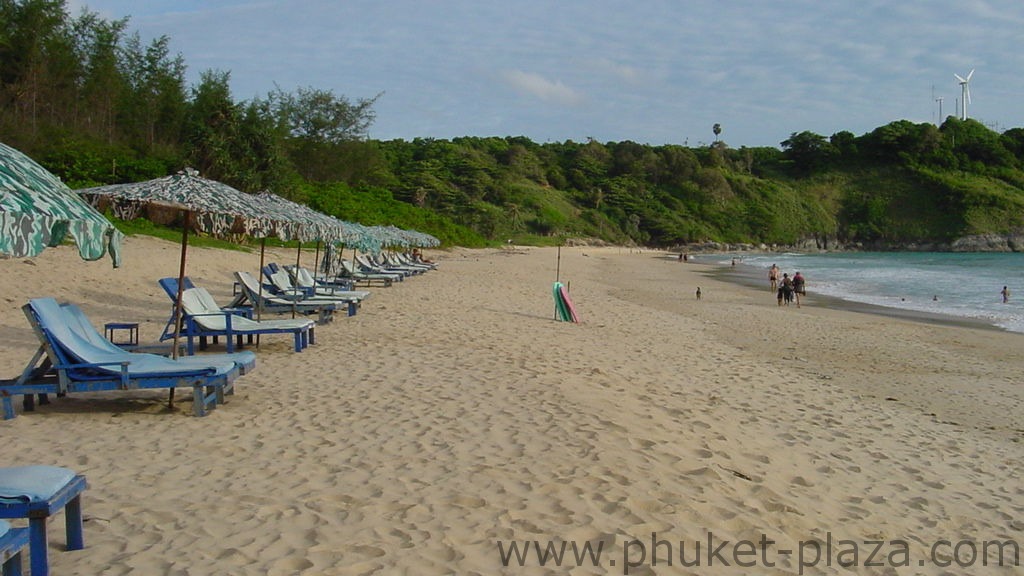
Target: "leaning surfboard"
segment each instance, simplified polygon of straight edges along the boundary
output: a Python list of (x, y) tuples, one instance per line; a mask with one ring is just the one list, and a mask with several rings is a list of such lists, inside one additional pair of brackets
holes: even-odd
[(559, 289), (561, 299), (566, 310), (567, 311), (568, 319), (575, 323), (579, 323), (579, 319), (575, 308), (567, 289), (564, 285), (561, 285)]
[(570, 316), (567, 308), (561, 296), (561, 292), (564, 287), (560, 282), (555, 282), (553, 286), (553, 297), (555, 302), (556, 314), (558, 321), (570, 321)]

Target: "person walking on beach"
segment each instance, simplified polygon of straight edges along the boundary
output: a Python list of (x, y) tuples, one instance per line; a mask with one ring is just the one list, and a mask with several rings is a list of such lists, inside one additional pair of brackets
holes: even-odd
[(798, 270), (792, 278), (793, 286), (793, 293), (797, 307), (800, 307), (800, 297), (805, 294), (805, 280), (801, 273)]
[(1002, 301), (1004, 304), (1009, 302), (1008, 301), (1010, 296), (1010, 292), (1007, 286), (1004, 286), (1001, 291), (1000, 293), (1002, 297)]
[(770, 283), (770, 290), (774, 292), (778, 287), (779, 274), (779, 270), (776, 264), (773, 264), (770, 268), (768, 272), (768, 276)]
[(702, 294), (700, 286), (699, 288), (698, 286), (695, 293), (697, 301), (698, 300), (701, 300)]
[(788, 273), (784, 273), (778, 289), (778, 305), (782, 306), (784, 302), (788, 306), (793, 298), (793, 282)]

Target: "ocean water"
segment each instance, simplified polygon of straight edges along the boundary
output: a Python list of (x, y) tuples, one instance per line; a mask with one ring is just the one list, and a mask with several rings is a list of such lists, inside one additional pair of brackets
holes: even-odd
[[(774, 263), (792, 276), (798, 270), (807, 278), (807, 292), (828, 295), (851, 301), (893, 308), (940, 314), (986, 322), (1010, 331), (1024, 333), (1024, 253), (867, 253), (796, 254), (792, 253), (722, 255), (701, 257), (728, 265), (734, 256), (740, 266), (753, 273), (759, 270), (767, 287), (767, 269)], [(1000, 293), (1004, 285), (1009, 287), (1011, 295), (1008, 303), (1004, 304)]]

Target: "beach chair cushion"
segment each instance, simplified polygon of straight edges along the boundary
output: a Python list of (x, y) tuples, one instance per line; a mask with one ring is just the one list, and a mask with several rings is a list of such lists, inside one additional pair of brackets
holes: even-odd
[(0, 503), (27, 503), (44, 501), (49, 499), (72, 480), (76, 476), (73, 471), (62, 467), (42, 465), (29, 465), (16, 467), (0, 468)]
[[(88, 487), (85, 477), (62, 467), (40, 465), (32, 465), (6, 468), (0, 468), (0, 488), (6, 499), (0, 499), (0, 518), (27, 518), (29, 522), (27, 533), (30, 551), (30, 569), (33, 576), (44, 576), (49, 575), (47, 523), (48, 519), (59, 512), (64, 511), (66, 543), (66, 550), (79, 550), (84, 548), (84, 538), (81, 494)], [(5, 564), (5, 575), (9, 567)]]

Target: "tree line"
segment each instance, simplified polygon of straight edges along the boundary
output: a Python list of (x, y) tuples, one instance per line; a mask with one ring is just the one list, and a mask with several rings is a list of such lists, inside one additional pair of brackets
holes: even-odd
[(129, 18), (109, 21), (87, 10), (72, 16), (63, 0), (0, 0), (0, 131), (5, 142), (28, 153), (75, 187), (153, 179), (189, 166), (247, 192), (270, 190), (345, 219), (420, 229), (451, 243), (473, 245), (510, 238), (523, 242), (554, 241), (568, 235), (597, 237), (610, 242), (667, 245), (704, 241), (790, 243), (812, 238), (851, 242), (886, 243), (943, 240), (970, 233), (1011, 231), (1021, 226), (1024, 203), (1024, 129), (996, 133), (976, 121), (949, 117), (939, 126), (896, 121), (859, 136), (843, 131), (828, 137), (807, 131), (795, 132), (778, 147), (732, 148), (719, 138), (723, 127), (714, 123), (715, 143), (701, 147), (594, 141), (539, 144), (520, 136), (379, 141), (368, 137), (379, 95), (354, 100), (317, 87), (277, 88), (263, 96), (237, 102), (230, 92), (230, 71), (203, 70), (196, 85), (187, 86), (184, 57), (171, 53), (166, 35), (146, 43), (128, 30)]

